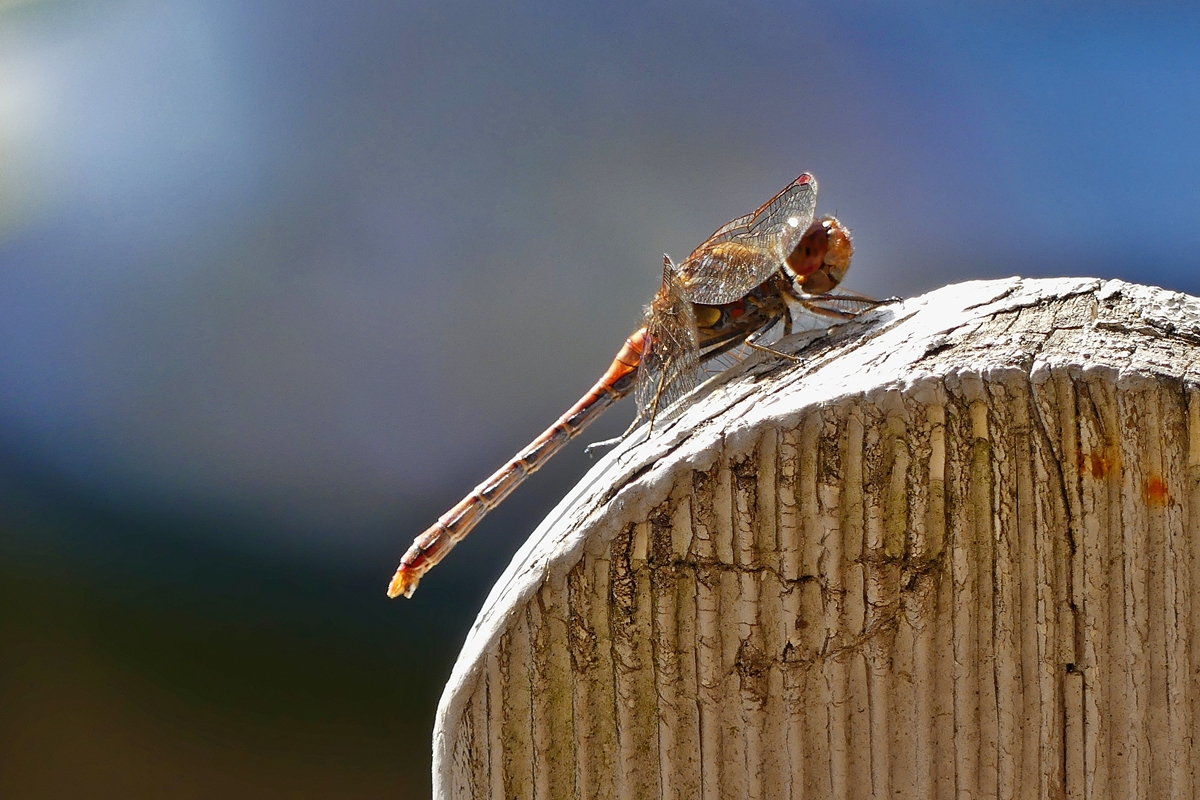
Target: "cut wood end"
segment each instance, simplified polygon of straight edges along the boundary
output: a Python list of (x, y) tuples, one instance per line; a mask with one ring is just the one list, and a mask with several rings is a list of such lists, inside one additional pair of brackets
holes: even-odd
[(480, 612), (440, 702), (434, 738), (434, 792), (437, 797), (871, 796), (984, 794), (1118, 797), (1133, 773), (1157, 796), (1200, 796), (1200, 752), (1190, 732), (1200, 729), (1200, 684), (1192, 680), (1200, 647), (1200, 597), (1200, 485), (1189, 472), (1200, 430), (1200, 299), (1118, 281), (1009, 279), (955, 285), (777, 345), (806, 359), (801, 366), (759, 357), (711, 382), (647, 439), (631, 438), (603, 459), (523, 544)]

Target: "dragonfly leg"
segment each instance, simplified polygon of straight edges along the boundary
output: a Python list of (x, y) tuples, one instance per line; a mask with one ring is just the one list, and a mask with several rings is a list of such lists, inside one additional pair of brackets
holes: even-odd
[(619, 436), (614, 438), (591, 443), (585, 447), (585, 454), (592, 458), (600, 450), (614, 446), (623, 441), (641, 424), (648, 421), (649, 425), (648, 433), (652, 432), (654, 422), (657, 416), (658, 408), (665, 386), (671, 364), (669, 360), (664, 367), (659, 377), (659, 382), (649, 409), (640, 409), (628, 428)]
[(811, 299), (820, 300), (825, 300), (848, 299), (864, 303), (870, 305), (882, 305), (894, 302), (900, 302), (902, 298), (895, 296), (882, 299), (878, 299), (855, 291), (839, 287), (838, 291), (834, 293), (808, 295)]
[(775, 356), (784, 358), (798, 363), (805, 360), (797, 356), (763, 345), (757, 343), (747, 339), (745, 344), (752, 349)]
[[(879, 299), (845, 289), (839, 289), (838, 293), (809, 294), (788, 292), (789, 298), (814, 314), (838, 320), (850, 320), (868, 309), (898, 301), (902, 298), (894, 297)], [(852, 309), (838, 308), (836, 304), (848, 301), (864, 307)]]
[(804, 360), (792, 354), (783, 352), (765, 345), (759, 344), (757, 340), (782, 320), (784, 324), (784, 335), (790, 334), (792, 323), (790, 309), (764, 325), (757, 333), (745, 339), (744, 344), (752, 349), (796, 362), (800, 362)]
[(845, 311), (827, 306), (823, 306), (816, 302), (811, 302), (807, 298), (800, 301), (803, 306), (809, 311), (817, 315), (845, 321), (856, 317), (857, 313)]
[(644, 420), (644, 415), (639, 411), (632, 422), (624, 432), (616, 437), (591, 443), (586, 446), (584, 450), (585, 454), (590, 458), (594, 458), (599, 451), (613, 447), (625, 440)]

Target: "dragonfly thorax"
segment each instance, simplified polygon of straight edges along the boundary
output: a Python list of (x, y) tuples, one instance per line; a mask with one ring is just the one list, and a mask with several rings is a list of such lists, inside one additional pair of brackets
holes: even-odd
[(702, 348), (734, 338), (743, 338), (781, 318), (787, 308), (784, 288), (787, 282), (778, 273), (736, 301), (719, 305), (693, 304), (694, 314), (699, 332), (699, 341)]

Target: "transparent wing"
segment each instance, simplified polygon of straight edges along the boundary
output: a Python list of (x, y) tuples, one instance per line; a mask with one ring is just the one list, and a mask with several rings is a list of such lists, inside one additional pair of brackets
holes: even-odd
[(756, 211), (727, 223), (719, 229), (678, 266), (679, 277), (687, 298), (694, 302), (713, 305), (736, 301), (777, 271), (813, 222), (817, 198), (817, 180), (806, 172)]
[[(704, 380), (728, 370), (740, 364), (755, 354), (755, 350), (745, 343), (748, 337), (742, 336), (709, 348), (701, 347), (700, 358), (701, 379)], [(769, 346), (778, 341), (782, 336), (784, 326), (782, 318), (769, 327), (755, 332), (752, 335), (758, 344)]]
[(634, 391), (640, 417), (652, 421), (659, 416), (673, 403), (696, 386), (698, 381), (698, 334), (694, 311), (691, 303), (684, 294), (676, 266), (664, 258), (663, 283), (652, 304), (647, 310), (646, 321), (648, 343), (639, 367)]

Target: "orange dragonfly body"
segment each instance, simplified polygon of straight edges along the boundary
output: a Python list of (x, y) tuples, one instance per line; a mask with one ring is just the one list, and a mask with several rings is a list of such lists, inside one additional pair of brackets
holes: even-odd
[(545, 431), (417, 537), (404, 555), (388, 589), (388, 597), (411, 596), (422, 576), (437, 563), (493, 508), (612, 404), (634, 392), (639, 410), (631, 430), (642, 420), (650, 420), (697, 385), (703, 365), (742, 345), (767, 350), (756, 339), (782, 324), (784, 334), (791, 332), (795, 308), (843, 320), (877, 302), (857, 295), (831, 295), (849, 268), (853, 248), (847, 228), (831, 216), (815, 221), (817, 181), (806, 172), (755, 212), (738, 218), (721, 227), (678, 266), (664, 257), (663, 283), (646, 313), (643, 325), (628, 337), (606, 372), (589, 391)]

